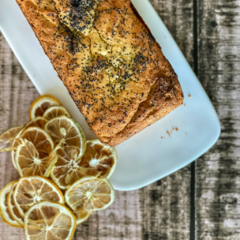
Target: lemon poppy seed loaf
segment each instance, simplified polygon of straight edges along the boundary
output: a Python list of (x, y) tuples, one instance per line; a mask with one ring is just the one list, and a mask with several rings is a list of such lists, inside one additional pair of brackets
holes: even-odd
[(115, 146), (131, 137), (137, 133), (160, 119), (183, 103), (183, 93), (176, 74), (170, 64), (164, 56), (159, 46), (129, 0), (16, 0), (63, 83), (91, 128), (104, 144)]

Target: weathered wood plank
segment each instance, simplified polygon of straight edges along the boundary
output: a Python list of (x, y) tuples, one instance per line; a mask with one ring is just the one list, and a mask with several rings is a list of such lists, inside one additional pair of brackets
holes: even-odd
[[(35, 89), (16, 59), (0, 32), (0, 133), (9, 128), (14, 126), (21, 125), (25, 123), (29, 120), (29, 112), (28, 114), (30, 103), (39, 95)], [(11, 162), (10, 153), (0, 153), (0, 188), (4, 187), (7, 183), (18, 178), (19, 177), (17, 171), (13, 167)], [(12, 228), (0, 221), (0, 239), (3, 240), (7, 239), (10, 240), (23, 239), (25, 238), (24, 233), (22, 229)]]
[(240, 0), (198, 0), (199, 42), (198, 50), (199, 52), (199, 77), (218, 112), (222, 125), (222, 133), (220, 139), (214, 148), (197, 161), (196, 168), (196, 239), (200, 240), (233, 240), (240, 239), (240, 187), (239, 183), (240, 147), (240, 82), (239, 71), (240, 54), (239, 40), (240, 32)]
[[(141, 190), (129, 192), (116, 192), (116, 202), (109, 208), (105, 211), (95, 213), (84, 223), (78, 227), (74, 239), (77, 240), (84, 239), (88, 240), (123, 239), (153, 239), (176, 240), (185, 240), (189, 239), (190, 214), (190, 168), (187, 167), (174, 174)], [(28, 110), (31, 102), (38, 94), (13, 55), (3, 37), (1, 35), (0, 40), (0, 128), (1, 132), (9, 127), (25, 123), (28, 119)], [(158, 12), (180, 46), (180, 47), (190, 63), (193, 64), (193, 58), (192, 54), (193, 44), (192, 0), (181, 0), (177, 3), (173, 0), (151, 0), (152, 4)], [(17, 178), (17, 174), (11, 165), (9, 157), (5, 154), (1, 154), (0, 179), (0, 187), (3, 187), (9, 181)], [(22, 230), (17, 229), (13, 229), (0, 222), (0, 227), (1, 231), (0, 240), (11, 239), (9, 240), (24, 239)]]
[(147, 187), (142, 190), (141, 199), (142, 210), (143, 218), (142, 239), (152, 239), (156, 240), (160, 239), (173, 240), (188, 240), (190, 235), (190, 167), (187, 167), (173, 174), (158, 182)]

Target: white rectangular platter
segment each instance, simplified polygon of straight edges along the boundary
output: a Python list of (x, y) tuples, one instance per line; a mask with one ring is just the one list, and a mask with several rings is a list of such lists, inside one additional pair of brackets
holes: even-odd
[[(172, 65), (178, 75), (185, 97), (184, 104), (161, 120), (146, 129), (120, 145), (116, 147), (118, 154), (119, 161), (115, 172), (111, 179), (111, 181), (116, 190), (136, 190), (156, 181), (178, 170), (192, 162), (213, 146), (219, 137), (221, 129), (217, 115), (208, 97), (171, 35), (151, 5), (147, 0), (133, 0), (132, 2), (150, 29), (152, 33), (162, 48), (163, 52)], [(53, 68), (48, 58), (44, 53), (39, 43), (32, 30), (15, 1), (16, 0), (0, 0), (0, 29), (24, 69), (40, 94), (51, 94), (58, 98), (69, 111), (73, 117), (82, 127), (85, 132), (88, 139), (97, 138), (89, 128), (82, 115), (77, 108)], [(176, 127), (179, 131), (171, 130)], [(187, 97), (190, 93), (191, 98)]]

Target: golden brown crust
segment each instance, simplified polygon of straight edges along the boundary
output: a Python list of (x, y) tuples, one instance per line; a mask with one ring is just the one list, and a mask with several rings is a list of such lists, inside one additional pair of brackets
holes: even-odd
[(90, 0), (86, 1), (72, 0), (17, 0), (18, 4), (32, 27), (44, 50), (50, 59), (55, 69), (91, 128), (97, 135), (103, 143), (113, 146), (117, 145), (158, 120), (182, 104), (183, 100), (183, 94), (177, 76), (170, 64), (163, 55), (159, 46), (131, 4), (130, 0)]

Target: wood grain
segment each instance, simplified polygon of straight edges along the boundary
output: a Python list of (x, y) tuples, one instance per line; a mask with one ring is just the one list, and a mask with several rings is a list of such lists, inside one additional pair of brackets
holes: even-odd
[[(130, 192), (116, 192), (116, 201), (111, 207), (104, 211), (95, 213), (84, 223), (78, 227), (74, 237), (75, 240), (100, 240), (113, 239), (117, 240), (124, 239), (138, 239), (189, 240), (190, 227), (190, 168), (189, 166), (143, 189)], [(28, 112), (30, 104), (38, 95), (33, 85), (24, 72), (1, 34), (0, 35), (0, 132), (12, 126), (23, 124), (28, 120)], [(193, 65), (193, 10), (192, 1), (188, 0), (180, 0), (177, 2), (174, 0), (151, 0), (151, 2), (173, 35), (190, 64)], [(16, 179), (18, 175), (12, 166), (9, 154), (1, 154), (0, 177), (0, 188), (10, 181)], [(0, 227), (1, 231), (0, 240), (10, 239), (8, 240), (24, 239), (23, 230), (11, 228), (0, 221)]]
[(196, 206), (196, 240), (235, 240), (240, 239), (240, 180), (239, 176), (240, 168), (240, 85), (240, 72), (239, 68), (240, 58), (240, 0), (198, 0), (198, 42), (199, 78), (211, 99), (219, 115), (222, 126), (222, 133), (220, 139), (216, 145), (196, 163), (196, 194), (195, 198)]

